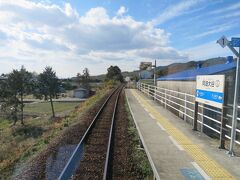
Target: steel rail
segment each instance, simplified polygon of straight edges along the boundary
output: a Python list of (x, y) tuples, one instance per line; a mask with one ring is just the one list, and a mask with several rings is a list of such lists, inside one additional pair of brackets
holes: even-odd
[(103, 180), (107, 180), (108, 178), (110, 159), (110, 151), (112, 148), (112, 140), (113, 142), (112, 136), (114, 129), (115, 120), (116, 110), (118, 105), (119, 97), (122, 91), (122, 89), (125, 87), (120, 88), (120, 89), (118, 93), (114, 107), (114, 111), (113, 112), (111, 125), (109, 135), (108, 145), (106, 157), (105, 163), (104, 172)]
[(83, 136), (78, 144), (70, 158), (65, 166), (63, 170), (58, 178), (58, 180), (65, 180), (70, 178), (73, 174), (77, 168), (79, 161), (80, 163), (82, 149), (83, 147), (82, 145), (85, 141), (89, 134), (93, 128), (98, 118), (102, 112), (106, 105), (110, 99), (116, 92), (116, 91), (120, 89), (118, 86), (111, 94), (110, 94), (101, 107), (97, 113), (89, 126), (85, 132)]

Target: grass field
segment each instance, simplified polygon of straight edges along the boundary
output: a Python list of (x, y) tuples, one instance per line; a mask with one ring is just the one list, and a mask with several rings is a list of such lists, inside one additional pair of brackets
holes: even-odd
[[(50, 103), (48, 102), (40, 102), (42, 103), (37, 103), (25, 104), (24, 111), (24, 113), (29, 114), (42, 114), (51, 115), (52, 112)], [(73, 110), (75, 107), (79, 105), (79, 102), (54, 102), (54, 109), (56, 113), (69, 110)]]
[[(16, 126), (12, 126), (12, 121), (5, 119), (0, 119), (0, 145), (0, 180), (2, 175), (4, 175), (4, 179), (9, 177), (13, 167), (15, 163), (19, 161), (20, 159), (23, 160), (29, 157), (42, 148), (48, 143), (50, 139), (62, 130), (66, 125), (66, 119), (62, 118), (58, 121), (51, 120), (51, 107), (49, 102), (44, 103), (26, 104), (24, 110), (24, 114), (28, 114), (35, 115), (37, 114), (38, 118), (34, 118), (30, 116), (26, 117), (24, 120), (25, 125), (23, 127), (19, 122)], [(55, 102), (54, 106), (57, 116), (61, 115), (62, 116), (69, 114), (69, 112), (73, 111), (80, 103), (73, 103)]]
[[(53, 140), (57, 137), (67, 128), (78, 121), (79, 117), (106, 94), (113, 86), (110, 84), (104, 86), (96, 92), (96, 94), (84, 102), (80, 104), (75, 102), (71, 103), (59, 102), (54, 102), (54, 106), (57, 118), (53, 119), (51, 117), (51, 107), (49, 102), (43, 103), (26, 104), (24, 108), (24, 114), (26, 115), (24, 121), (25, 125), (23, 127), (19, 122), (14, 126), (12, 126), (13, 122), (9, 120), (4, 119), (0, 119), (0, 179), (11, 179), (12, 174), (13, 175), (16, 164), (21, 164), (29, 161), (51, 142)], [(30, 115), (38, 115), (36, 116), (32, 116)], [(79, 106), (76, 108), (74, 107)]]

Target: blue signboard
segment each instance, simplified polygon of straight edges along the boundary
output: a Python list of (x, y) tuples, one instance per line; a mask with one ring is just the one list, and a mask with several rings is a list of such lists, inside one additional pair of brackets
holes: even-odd
[(197, 89), (196, 92), (196, 97), (199, 98), (205, 99), (211, 101), (219, 103), (223, 103), (223, 99), (224, 93), (216, 92), (209, 91), (203, 90), (201, 90)]
[(229, 42), (230, 46), (235, 47), (240, 47), (240, 38), (233, 38), (235, 37), (231, 38), (231, 41)]

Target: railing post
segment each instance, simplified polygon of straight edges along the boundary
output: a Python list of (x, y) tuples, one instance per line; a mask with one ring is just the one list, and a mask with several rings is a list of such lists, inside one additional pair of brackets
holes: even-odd
[(187, 109), (187, 96), (185, 92), (184, 94), (184, 121), (186, 121), (187, 117), (186, 119), (187, 115), (186, 117)]
[(164, 89), (164, 94), (165, 98), (164, 96), (165, 100), (165, 109), (167, 107), (166, 102), (167, 104), (167, 98), (166, 100), (167, 96), (166, 93), (166, 89)]
[(155, 86), (154, 91), (154, 101), (156, 101), (156, 96), (157, 86)]
[(201, 118), (202, 122), (201, 127), (201, 131), (203, 134), (204, 122), (204, 108), (202, 106), (202, 110), (201, 114), (202, 112)]
[(164, 106), (164, 92), (161, 88), (161, 105)]
[(147, 93), (149, 97), (150, 95), (150, 87), (151, 86), (147, 85)]

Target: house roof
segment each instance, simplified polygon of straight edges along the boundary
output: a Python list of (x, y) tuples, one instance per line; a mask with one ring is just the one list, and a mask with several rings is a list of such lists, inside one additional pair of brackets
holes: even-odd
[(0, 76), (0, 80), (6, 80), (8, 78), (6, 77)]
[(195, 69), (188, 70), (172, 74), (158, 78), (157, 80), (162, 81), (180, 80), (196, 80), (196, 76), (199, 75), (209, 75), (216, 74), (234, 69), (236, 68), (236, 65), (233, 61), (232, 63), (224, 64), (219, 64), (203, 68)]

